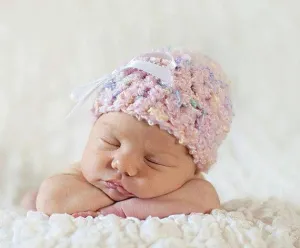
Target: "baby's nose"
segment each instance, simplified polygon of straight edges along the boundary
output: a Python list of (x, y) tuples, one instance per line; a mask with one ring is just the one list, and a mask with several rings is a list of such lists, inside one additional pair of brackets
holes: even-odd
[(119, 171), (121, 173), (131, 177), (136, 176), (138, 172), (138, 168), (131, 163), (118, 159), (114, 160), (113, 160), (111, 165), (113, 169), (115, 169)]

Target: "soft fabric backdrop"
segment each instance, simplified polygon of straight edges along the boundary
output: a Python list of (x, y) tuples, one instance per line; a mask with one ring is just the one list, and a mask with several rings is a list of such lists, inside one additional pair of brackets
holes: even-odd
[(300, 117), (299, 113), (300, 25), (300, 2), (296, 0), (226, 0), (191, 0), (181, 1), (145, 0), (57, 1), (34, 1), (0, 0), (0, 138), (0, 206), (7, 206), (17, 204), (22, 194), (27, 190), (37, 187), (43, 178), (64, 168), (71, 162), (80, 157), (89, 128), (88, 115), (84, 113), (89, 107), (88, 103), (68, 123), (63, 120), (73, 103), (68, 98), (70, 90), (77, 85), (86, 83), (103, 75), (139, 53), (167, 45), (182, 46), (202, 51), (220, 62), (233, 82), (232, 87), (236, 115), (230, 135), (220, 150), (219, 161), (212, 170), (208, 177), (216, 186), (223, 202), (234, 198), (251, 197), (266, 198), (273, 195), (300, 205), (300, 168)]

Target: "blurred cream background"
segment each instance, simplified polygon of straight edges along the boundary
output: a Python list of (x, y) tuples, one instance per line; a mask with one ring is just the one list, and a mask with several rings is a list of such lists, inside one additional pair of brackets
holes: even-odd
[(150, 49), (167, 45), (182, 46), (202, 51), (220, 62), (233, 82), (232, 86), (236, 116), (232, 127), (232, 131), (220, 151), (219, 161), (214, 167), (208, 177), (216, 186), (223, 202), (235, 198), (251, 197), (266, 198), (270, 196), (278, 196), (283, 200), (300, 204), (300, 151), (300, 119), (299, 106), (300, 74), (300, 2), (296, 0), (254, 0), (250, 1), (234, 0), (172, 0), (135, 0), (98, 0), (34, 1), (0, 0), (0, 186), (0, 206), (9, 206), (17, 203), (24, 192), (39, 185), (43, 178), (64, 168), (70, 163), (80, 157), (90, 125), (85, 111), (90, 107), (88, 103), (69, 121), (65, 123), (64, 118), (73, 105), (68, 96), (73, 87), (96, 79), (109, 72), (133, 56)]

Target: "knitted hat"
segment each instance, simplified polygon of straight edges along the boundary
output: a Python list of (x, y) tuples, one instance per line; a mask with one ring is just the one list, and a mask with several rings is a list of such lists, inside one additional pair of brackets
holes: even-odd
[(76, 96), (80, 92), (85, 91), (84, 95), (76, 98), (80, 102), (84, 101), (93, 91), (97, 90), (97, 94), (92, 111), (97, 119), (104, 113), (120, 111), (133, 116), (139, 120), (143, 119), (150, 125), (157, 125), (177, 138), (179, 143), (187, 147), (200, 171), (207, 172), (209, 168), (216, 160), (218, 147), (229, 131), (233, 115), (231, 102), (229, 94), (228, 80), (218, 64), (202, 54), (183, 50), (172, 50), (168, 49), (141, 55), (133, 59), (126, 65), (116, 70), (111, 74), (89, 84), (85, 90), (78, 88), (72, 94)]

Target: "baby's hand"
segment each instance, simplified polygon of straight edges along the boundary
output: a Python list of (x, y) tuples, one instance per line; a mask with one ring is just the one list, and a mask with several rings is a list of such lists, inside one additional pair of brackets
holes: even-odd
[[(128, 205), (132, 204), (133, 202), (132, 200), (138, 198), (131, 198), (123, 201), (117, 202), (116, 203), (109, 206), (101, 209), (98, 213), (102, 215), (106, 215), (113, 214), (115, 215), (123, 218), (130, 217), (128, 214), (128, 216), (124, 213), (124, 209), (128, 208)], [(138, 206), (135, 206), (135, 208), (138, 208)], [(133, 217), (137, 217), (135, 216), (130, 216)]]
[(83, 212), (78, 212), (71, 215), (76, 218), (80, 217), (84, 217), (85, 218), (89, 216), (92, 216), (93, 218), (97, 217), (100, 213), (98, 212), (90, 211), (87, 211)]
[(96, 211), (101, 208), (108, 206), (114, 203), (106, 194), (99, 189), (87, 182), (83, 176), (78, 171), (78, 174), (63, 174), (54, 176), (45, 180), (42, 184), (38, 192), (36, 206), (38, 211), (40, 211), (50, 215), (54, 213), (66, 213), (70, 214), (89, 211)]
[(104, 215), (110, 214), (114, 214), (121, 217), (135, 217), (141, 219), (147, 218), (148, 216), (164, 218), (170, 215), (177, 214), (204, 213), (209, 213), (213, 209), (219, 208), (220, 206), (219, 200), (215, 190), (209, 182), (201, 179), (195, 179), (188, 182), (179, 189), (175, 191), (165, 195), (149, 199), (143, 199), (133, 198), (115, 203), (107, 207), (101, 209), (99, 212)]

